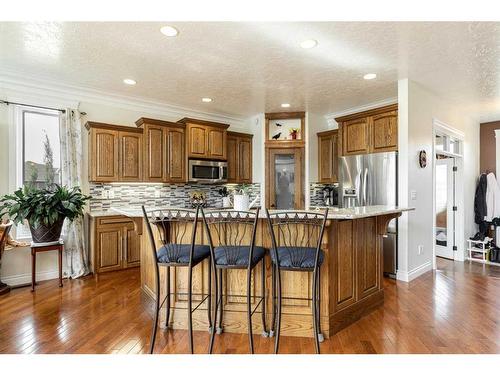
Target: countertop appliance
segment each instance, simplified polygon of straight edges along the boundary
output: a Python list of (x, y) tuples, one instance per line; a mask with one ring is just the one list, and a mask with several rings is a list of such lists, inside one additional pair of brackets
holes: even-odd
[[(349, 207), (379, 205), (397, 205), (397, 152), (388, 152), (384, 153), (376, 153), (341, 157), (339, 167), (339, 207)], [(387, 236), (384, 237), (383, 242), (384, 274), (390, 277), (395, 277), (397, 269), (397, 247), (398, 227), (397, 218), (389, 222)]]
[(227, 161), (216, 161), (202, 160), (190, 159), (188, 162), (188, 182), (209, 183), (220, 183), (227, 182)]
[(322, 190), (323, 196), (323, 202), (325, 206), (338, 206), (338, 184), (336, 183), (334, 184), (325, 186)]

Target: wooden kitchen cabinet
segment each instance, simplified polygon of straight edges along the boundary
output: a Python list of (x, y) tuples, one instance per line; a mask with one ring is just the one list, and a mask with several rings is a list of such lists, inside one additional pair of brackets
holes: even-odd
[(371, 143), (371, 152), (379, 152), (398, 151), (398, 118), (397, 111), (395, 110), (372, 116), (371, 119), (372, 124)]
[(89, 131), (89, 181), (94, 182), (136, 182), (142, 180), (142, 130), (134, 128), (109, 124), (94, 122), (87, 122), (85, 126)]
[(145, 141), (143, 142), (144, 164), (144, 181), (149, 182), (160, 182), (181, 183), (186, 181), (186, 165), (185, 142), (185, 125), (167, 121), (145, 118), (141, 118), (136, 121), (136, 125), (144, 129), (144, 135)]
[(91, 219), (91, 262), (94, 273), (102, 273), (140, 266), (140, 236), (136, 233), (134, 225), (131, 219), (121, 216), (106, 216)]
[(398, 105), (394, 104), (362, 112), (340, 117), (335, 119), (339, 125), (339, 131), (341, 142), (341, 155), (345, 156), (370, 153), (396, 151), (398, 150)]
[(187, 148), (187, 154), (188, 158), (197, 159), (227, 160), (227, 129), (230, 125), (214, 122), (189, 118), (183, 118), (177, 122), (186, 125)]
[(119, 161), (119, 177), (120, 181), (132, 181), (137, 182), (142, 181), (143, 161), (143, 137), (142, 132), (119, 131), (118, 135), (119, 139), (119, 146), (120, 146), (118, 159)]
[(334, 183), (338, 182), (338, 160), (339, 156), (338, 143), (338, 130), (332, 130), (328, 131), (317, 133), (318, 141), (318, 181), (321, 183)]
[(227, 152), (228, 174), (228, 183), (252, 183), (252, 143), (253, 135), (244, 133), (233, 132), (227, 131)]

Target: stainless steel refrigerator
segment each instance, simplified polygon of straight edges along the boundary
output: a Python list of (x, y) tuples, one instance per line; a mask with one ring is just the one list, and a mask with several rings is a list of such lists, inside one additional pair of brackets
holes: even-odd
[[(383, 205), (397, 206), (397, 152), (388, 152), (386, 153), (378, 153), (341, 157), (339, 165), (339, 205), (342, 207), (355, 207), (360, 206)], [(397, 270), (397, 239), (398, 233), (397, 218), (389, 223), (387, 236), (383, 240), (384, 274), (394, 278)]]

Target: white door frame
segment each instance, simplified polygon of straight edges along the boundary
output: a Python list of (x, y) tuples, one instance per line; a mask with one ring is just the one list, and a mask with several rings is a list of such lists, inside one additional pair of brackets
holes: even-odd
[[(463, 170), (464, 163), (463, 158), (464, 133), (441, 121), (434, 118), (433, 123), (432, 158), (432, 177), (433, 195), (432, 199), (433, 209), (433, 218), (432, 233), (433, 245), (432, 249), (433, 253), (433, 269), (437, 269), (436, 260), (436, 245), (435, 241), (436, 225), (436, 198), (435, 193), (436, 153), (438, 153), (455, 158), (455, 166), (458, 168), (455, 176), (455, 202), (457, 209), (455, 216), (455, 243), (458, 249), (454, 253), (454, 261), (465, 261), (465, 251), (464, 220), (464, 207)], [(436, 149), (436, 134), (452, 137), (460, 141), (459, 153), (454, 153), (447, 151), (441, 151)]]
[[(446, 182), (446, 193), (447, 197), (446, 212), (446, 234), (447, 238), (446, 242), (446, 246), (444, 246), (437, 244), (436, 231), (434, 234), (434, 246), (436, 250), (436, 256), (438, 256), (438, 250), (441, 256), (450, 259), (454, 259), (454, 252), (453, 247), (457, 241), (455, 229), (456, 229), (456, 215), (454, 214), (453, 207), (455, 204), (455, 193), (456, 189), (455, 184), (455, 178), (453, 169), (456, 163), (456, 158), (450, 157), (451, 158), (436, 159), (436, 170), (438, 165), (443, 165), (447, 167)], [(437, 192), (437, 184), (435, 184), (434, 189), (435, 197)], [(437, 221), (437, 212), (435, 212), (436, 216), (436, 223)]]

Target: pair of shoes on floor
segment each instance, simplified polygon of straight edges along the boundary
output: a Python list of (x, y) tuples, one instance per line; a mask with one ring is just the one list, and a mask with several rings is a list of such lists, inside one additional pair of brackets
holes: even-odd
[(470, 237), (471, 240), (476, 241), (484, 241), (485, 239), (485, 235), (483, 233), (479, 232), (478, 232), (472, 237)]

